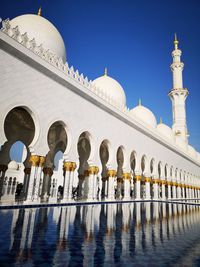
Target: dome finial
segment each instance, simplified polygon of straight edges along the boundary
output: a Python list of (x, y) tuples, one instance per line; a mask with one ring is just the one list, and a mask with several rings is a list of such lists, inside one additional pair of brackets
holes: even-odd
[(108, 75), (108, 71), (106, 66), (104, 72), (104, 76), (107, 76)]
[(174, 42), (175, 50), (179, 48), (178, 47), (179, 42), (177, 38), (177, 34), (175, 32), (174, 37)]
[(38, 11), (38, 16), (41, 16), (42, 10), (41, 6)]
[(143, 105), (142, 104), (141, 98), (139, 98), (138, 105), (139, 106)]
[(163, 122), (162, 117), (160, 117), (160, 124), (164, 123)]

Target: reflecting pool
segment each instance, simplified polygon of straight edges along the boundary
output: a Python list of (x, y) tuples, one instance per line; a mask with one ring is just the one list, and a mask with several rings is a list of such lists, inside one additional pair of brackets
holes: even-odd
[(177, 204), (155, 203), (128, 203), (126, 204), (111, 204), (42, 208), (3, 210), (0, 211), (0, 266), (200, 266), (200, 210), (199, 206)]

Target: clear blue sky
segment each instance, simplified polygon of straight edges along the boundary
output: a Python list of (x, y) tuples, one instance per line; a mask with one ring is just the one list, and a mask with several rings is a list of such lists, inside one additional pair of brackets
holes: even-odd
[(183, 75), (184, 87), (188, 88), (190, 93), (187, 102), (187, 122), (190, 135), (190, 143), (200, 152), (200, 55), (200, 1), (196, 0), (111, 0), (61, 0), (57, 1), (51, 0), (1, 0), (0, 16), (3, 19), (10, 18), (29, 13), (37, 13), (39, 6), (42, 5), (42, 15), (53, 23), (61, 33), (67, 49), (67, 61), (86, 76), (93, 79), (103, 74), (104, 66), (108, 68), (109, 75), (121, 83), (126, 93), (127, 99), (127, 105), (130, 109), (138, 104), (138, 98), (142, 98), (142, 104), (152, 110), (159, 121), (161, 115), (165, 124), (172, 125), (172, 118), (171, 103), (167, 95), (172, 87), (172, 75), (169, 67), (172, 61), (171, 54), (173, 47), (173, 36), (176, 31), (179, 41), (179, 46), (183, 51), (182, 61), (186, 64)]

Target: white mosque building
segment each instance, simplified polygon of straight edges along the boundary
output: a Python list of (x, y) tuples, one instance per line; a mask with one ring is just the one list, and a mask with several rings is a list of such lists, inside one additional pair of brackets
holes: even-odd
[[(28, 14), (19, 16), (11, 20), (7, 19), (2, 22), (2, 27), (0, 31), (0, 88), (1, 92), (0, 105), (0, 194), (2, 199), (5, 194), (5, 188), (12, 185), (14, 176), (17, 180), (23, 176), (23, 197), (26, 203), (33, 202), (57, 202), (59, 185), (63, 187), (63, 192), (60, 196), (62, 203), (72, 201), (75, 194), (77, 200), (91, 201), (104, 200), (162, 199), (193, 199), (200, 198), (200, 154), (188, 142), (185, 102), (189, 91), (183, 87), (182, 76), (184, 65), (181, 61), (181, 51), (178, 46), (178, 41), (175, 37), (171, 68), (173, 76), (173, 86), (168, 95), (172, 102), (173, 124), (171, 128), (163, 123), (157, 123), (153, 112), (140, 104), (129, 111), (126, 105), (126, 95), (120, 84), (108, 75), (106, 70), (104, 75), (92, 81), (67, 64), (65, 47), (62, 37), (54, 25), (42, 16), (40, 9), (38, 15)], [(26, 155), (23, 159), (23, 173), (21, 167), (10, 159), (10, 149), (16, 141), (22, 141), (26, 149)], [(54, 157), (59, 150), (63, 153), (63, 157), (60, 161), (58, 171), (54, 170)]]

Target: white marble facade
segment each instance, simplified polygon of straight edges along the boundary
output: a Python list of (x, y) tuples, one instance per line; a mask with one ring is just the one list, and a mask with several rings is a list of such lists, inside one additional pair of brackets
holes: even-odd
[[(188, 136), (185, 103), (189, 91), (183, 87), (182, 74), (184, 65), (181, 61), (181, 51), (178, 47), (178, 42), (176, 37), (172, 54), (173, 62), (171, 68), (173, 76), (173, 87), (169, 94), (172, 104), (173, 124), (171, 128), (162, 122), (158, 123), (152, 111), (140, 104), (129, 111), (126, 105), (126, 95), (120, 84), (106, 73), (92, 82), (66, 63), (66, 52), (62, 38), (54, 26), (44, 18), (38, 15), (24, 15), (11, 20), (3, 20), (0, 35), (0, 63), (1, 90), (0, 109), (0, 143), (1, 147), (0, 156), (0, 186), (2, 199), (2, 190), (10, 160), (9, 152), (13, 144), (19, 140), (23, 143), (27, 150), (27, 155), (23, 162), (24, 169), (23, 186), (23, 199), (29, 202), (56, 202), (58, 197), (64, 203), (73, 199), (93, 201), (99, 200), (132, 199), (188, 199), (199, 198), (200, 188), (200, 155), (193, 147), (188, 144)], [(58, 151), (63, 152), (63, 158), (60, 162), (58, 170), (54, 169), (54, 157)]]

